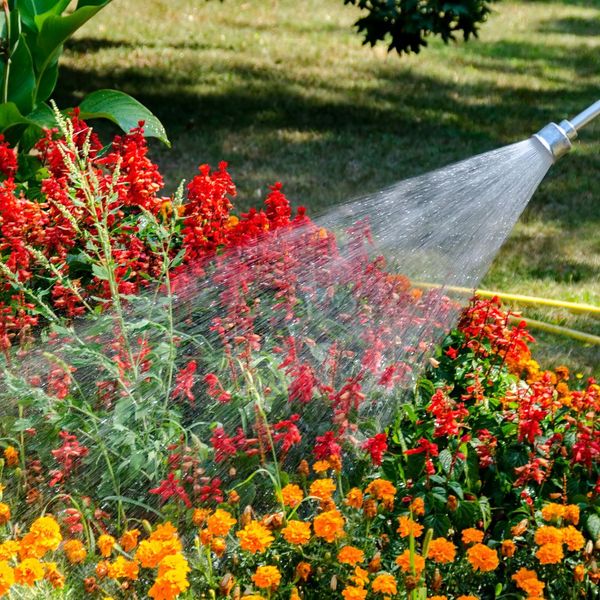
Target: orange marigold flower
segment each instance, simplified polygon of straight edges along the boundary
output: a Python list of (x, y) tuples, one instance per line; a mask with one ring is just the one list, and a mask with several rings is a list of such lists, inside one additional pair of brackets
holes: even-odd
[(134, 529), (130, 530), (126, 530), (122, 535), (119, 542), (122, 548), (126, 552), (131, 552), (137, 545), (140, 532), (138, 529)]
[(396, 489), (391, 482), (383, 479), (376, 479), (367, 486), (365, 493), (369, 494), (374, 498), (382, 500), (386, 505), (389, 509), (393, 504), (396, 492)]
[(275, 590), (278, 587), (281, 580), (281, 575), (278, 569), (273, 566), (260, 566), (251, 577), (256, 586), (263, 589)]
[(467, 551), (467, 559), (475, 571), (480, 570), (478, 571), (486, 572), (495, 570), (499, 563), (499, 558), (496, 551), (481, 543), (476, 543), (475, 545), (470, 547)]
[(159, 564), (158, 576), (153, 585), (148, 592), (148, 595), (155, 600), (173, 600), (189, 588), (189, 583), (187, 579), (187, 574), (190, 570), (186, 559), (179, 552), (165, 557)]
[(330, 500), (336, 488), (335, 482), (330, 478), (325, 478), (316, 480), (311, 484), (309, 489), (310, 495), (315, 497), (322, 501)]
[(409, 517), (403, 516), (399, 516), (399, 526), (397, 530), (401, 537), (408, 537), (412, 535), (415, 539), (416, 538), (420, 537), (423, 531), (423, 526), (419, 524)]
[(212, 540), (210, 544), (211, 549), (219, 558), (225, 553), (227, 548), (227, 544), (225, 538), (217, 537)]
[(96, 576), (100, 579), (102, 579), (107, 576), (108, 572), (108, 568), (109, 564), (108, 561), (103, 560), (98, 562), (95, 568), (95, 572)]
[(564, 520), (571, 523), (576, 526), (579, 522), (580, 514), (580, 510), (578, 505), (566, 505), (564, 512)]
[(35, 582), (44, 579), (44, 569), (42, 564), (37, 558), (27, 558), (17, 565), (14, 570), (15, 583), (19, 585), (33, 586)]
[(458, 597), (457, 600), (478, 600), (480, 599), (476, 596), (472, 595), (462, 595)]
[(65, 584), (65, 576), (59, 571), (57, 565), (53, 562), (43, 564), (44, 570), (44, 577), (51, 585), (55, 589), (62, 589)]
[(353, 508), (360, 509), (363, 503), (363, 493), (359, 488), (355, 487), (350, 489), (346, 496), (345, 500), (345, 504)]
[(584, 580), (585, 574), (585, 568), (583, 564), (580, 564), (576, 565), (573, 572), (575, 582), (581, 582)]
[(418, 497), (413, 499), (413, 500), (409, 506), (409, 510), (416, 516), (421, 516), (425, 514), (425, 506), (424, 501), (422, 497)]
[(42, 558), (47, 552), (56, 550), (62, 541), (62, 537), (59, 526), (55, 519), (50, 514), (36, 519), (32, 524), (28, 533), (22, 539), (20, 543), (19, 553), (20, 559), (29, 558)]
[(545, 587), (545, 583), (538, 580), (536, 572), (525, 568), (520, 568), (512, 577), (518, 587), (530, 596), (541, 596)]
[(342, 466), (342, 461), (340, 456), (338, 455), (330, 455), (329, 460), (328, 458), (329, 465), (333, 470), (337, 472), (341, 472)]
[(310, 523), (303, 522), (298, 520), (291, 520), (285, 528), (281, 531), (282, 535), (287, 542), (292, 544), (299, 545), (307, 543), (311, 537)]
[(111, 553), (116, 541), (114, 537), (107, 534), (103, 534), (98, 538), (97, 543), (98, 549), (100, 550), (101, 556), (105, 558), (109, 557)]
[(106, 565), (107, 571), (107, 576), (112, 579), (122, 579), (137, 580), (139, 573), (139, 564), (135, 561), (131, 561), (122, 556), (118, 556), (113, 562)]
[(203, 508), (199, 508), (193, 510), (192, 521), (195, 526), (200, 527), (204, 524), (211, 513), (210, 509)]
[(5, 461), (7, 466), (12, 468), (18, 465), (19, 461), (19, 453), (15, 447), (9, 445), (5, 448), (3, 453)]
[(562, 534), (561, 530), (555, 527), (551, 526), (542, 526), (535, 532), (534, 539), (535, 543), (540, 546), (549, 543), (559, 544), (562, 543)]
[(246, 595), (242, 596), (241, 600), (264, 600), (266, 599), (262, 596), (258, 594), (249, 594), (251, 595)]
[(294, 586), (291, 591), (290, 594), (289, 600), (301, 600), (301, 598), (299, 594), (298, 589)]
[(221, 509), (217, 509), (212, 515), (207, 518), (207, 530), (213, 535), (219, 537), (227, 535), (234, 524), (237, 522), (228, 511)]
[(448, 599), (446, 595), (435, 595), (433, 596), (429, 596), (428, 595), (427, 600), (448, 600)]
[(298, 485), (294, 484), (288, 484), (282, 488), (281, 495), (282, 501), (284, 505), (289, 507), (294, 508), (300, 504), (303, 499), (304, 495), (302, 489)]
[(4, 525), (9, 522), (9, 521), (11, 517), (11, 513), (10, 508), (6, 503), (0, 502), (0, 525)]
[(585, 539), (581, 532), (571, 525), (569, 525), (561, 530), (562, 532), (562, 539), (563, 543), (567, 546), (568, 550), (573, 551), (577, 551), (581, 549), (585, 544)]
[(156, 528), (151, 534), (149, 538), (151, 540), (163, 541), (167, 541), (172, 540), (177, 538), (177, 529), (169, 521), (163, 524), (159, 524)]
[(337, 558), (340, 563), (352, 565), (353, 566), (363, 562), (364, 560), (364, 552), (360, 549), (350, 545), (347, 545), (340, 549), (338, 553)]
[(156, 568), (163, 559), (168, 556), (173, 555), (181, 551), (181, 543), (177, 537), (167, 540), (146, 539), (141, 542), (135, 553), (135, 559), (140, 562), (141, 566), (145, 568)]
[(87, 551), (83, 543), (79, 540), (75, 539), (71, 539), (66, 541), (63, 546), (63, 549), (70, 563), (75, 564), (81, 563), (86, 559), (87, 555)]
[(372, 583), (372, 590), (379, 593), (393, 595), (397, 594), (397, 584), (395, 578), (391, 574), (383, 573), (376, 576)]
[(297, 578), (303, 581), (307, 581), (311, 573), (312, 569), (311, 565), (306, 562), (302, 561), (297, 564), (295, 571)]
[(551, 543), (542, 544), (535, 554), (541, 564), (558, 564), (564, 557), (564, 555), (561, 543)]
[(313, 523), (315, 533), (318, 537), (322, 538), (331, 543), (335, 541), (336, 539), (344, 536), (344, 530), (345, 520), (341, 513), (336, 509), (332, 510), (326, 511), (316, 516)]
[(240, 541), (240, 547), (244, 550), (253, 553), (262, 553), (270, 546), (274, 539), (269, 529), (257, 521), (250, 521), (244, 528), (236, 533), (236, 534)]
[[(413, 569), (411, 566), (411, 555), (410, 550), (405, 550), (402, 554), (395, 559), (395, 562), (404, 573), (413, 573)], [(412, 556), (414, 567), (414, 574), (418, 577), (420, 576), (425, 567), (425, 558), (417, 553), (415, 551)]]
[(462, 531), (462, 540), (464, 544), (478, 543), (482, 542), (484, 537), (484, 533), (478, 529), (472, 528), (467, 528)]
[(565, 506), (555, 503), (548, 503), (542, 508), (541, 512), (542, 518), (546, 521), (554, 521), (559, 519), (563, 517), (565, 512)]
[(437, 563), (450, 563), (455, 560), (456, 552), (456, 547), (452, 542), (440, 537), (441, 538), (432, 539), (429, 545), (427, 557)]
[(369, 572), (365, 569), (361, 568), (360, 566), (356, 566), (354, 571), (354, 575), (349, 578), (356, 586), (360, 587), (364, 587), (368, 585), (369, 581)]
[(321, 473), (327, 471), (330, 467), (329, 461), (325, 460), (320, 460), (316, 462), (315, 462), (313, 466), (313, 470), (317, 473)]
[(515, 555), (516, 549), (516, 544), (511, 540), (503, 540), (502, 542), (501, 549), (502, 555), (506, 557), (511, 557)]
[(366, 518), (371, 519), (378, 515), (378, 504), (373, 498), (369, 498), (363, 501), (363, 511)]
[(348, 586), (342, 591), (342, 595), (345, 600), (365, 600), (367, 595), (367, 591), (362, 588), (353, 586)]
[(0, 561), (0, 597), (1, 597), (8, 593), (11, 587), (15, 582), (15, 578), (14, 569), (5, 561)]

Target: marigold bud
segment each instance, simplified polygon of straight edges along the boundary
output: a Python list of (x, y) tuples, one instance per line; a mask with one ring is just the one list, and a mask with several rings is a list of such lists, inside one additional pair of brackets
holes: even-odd
[(516, 525), (511, 528), (511, 532), (514, 538), (515, 537), (522, 535), (527, 529), (528, 524), (528, 520), (527, 519), (523, 519)]
[(377, 572), (381, 570), (381, 556), (379, 552), (377, 552), (369, 563), (368, 566), (368, 571), (372, 573), (373, 573)]
[(247, 505), (242, 513), (241, 517), (240, 518), (240, 527), (243, 528), (251, 522), (254, 518), (254, 512), (251, 506)]
[(334, 574), (331, 578), (330, 583), (330, 589), (334, 591), (337, 589), (337, 576), (335, 575)]
[(96, 579), (93, 577), (89, 577), (84, 579), (83, 584), (84, 582), (84, 590), (89, 594), (93, 594), (99, 589), (97, 583)]
[(574, 571), (574, 580), (577, 582), (582, 582), (584, 579), (585, 573), (585, 569), (583, 564), (579, 564), (575, 566)]
[(228, 572), (224, 575), (219, 584), (219, 591), (222, 596), (228, 596), (233, 588), (235, 584), (235, 580), (232, 574)]
[(410, 592), (418, 587), (420, 583), (420, 578), (412, 575), (407, 575), (404, 580), (405, 584), (406, 590)]
[(377, 515), (378, 509), (377, 502), (373, 499), (369, 498), (364, 501), (363, 506), (363, 511), (366, 518), (371, 519)]
[(513, 556), (516, 551), (516, 547), (515, 543), (511, 540), (504, 540), (501, 545), (501, 549), (502, 555), (509, 558)]
[(453, 495), (449, 495), (448, 497), (447, 504), (447, 509), (453, 512), (457, 510), (458, 506), (458, 499), (457, 497)]
[(432, 582), (432, 590), (435, 591), (439, 591), (441, 588), (443, 581), (440, 571), (437, 567), (434, 572), (434, 574)]
[(229, 504), (234, 505), (239, 503), (240, 499), (240, 497), (238, 493), (234, 490), (233, 489), (230, 493), (229, 491), (228, 500)]
[(142, 521), (142, 525), (147, 534), (150, 535), (152, 532), (152, 527), (150, 523), (145, 519), (143, 520)]

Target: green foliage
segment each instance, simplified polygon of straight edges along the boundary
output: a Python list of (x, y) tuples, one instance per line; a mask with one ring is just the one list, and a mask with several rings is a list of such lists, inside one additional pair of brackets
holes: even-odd
[(398, 54), (414, 52), (418, 53), (422, 47), (427, 46), (427, 36), (440, 36), (445, 43), (456, 39), (455, 33), (461, 32), (465, 42), (472, 36), (477, 36), (478, 26), (485, 21), (490, 11), (490, 4), (497, 0), (457, 0), (453, 1), (441, 0), (344, 0), (345, 4), (352, 4), (366, 11), (367, 15), (355, 22), (359, 32), (364, 34), (364, 43), (373, 46), (379, 42), (389, 39), (388, 51), (395, 50)]
[[(13, 143), (20, 141), (23, 150), (27, 151), (44, 127), (55, 126), (54, 116), (47, 103), (55, 88), (58, 79), (59, 61), (65, 42), (112, 0), (79, 0), (74, 10), (68, 10), (69, 0), (15, 0), (4, 3), (4, 9), (0, 14), (0, 29), (2, 40), (2, 53), (0, 63), (0, 80), (2, 84), (2, 103), (0, 107), (0, 132), (5, 133)], [(87, 119), (102, 118), (111, 120), (127, 131), (141, 120), (146, 121), (146, 135), (157, 138), (168, 144), (164, 128), (152, 113), (132, 98), (120, 92), (109, 90), (104, 90), (91, 95), (83, 101), (81, 110), (85, 112)]]

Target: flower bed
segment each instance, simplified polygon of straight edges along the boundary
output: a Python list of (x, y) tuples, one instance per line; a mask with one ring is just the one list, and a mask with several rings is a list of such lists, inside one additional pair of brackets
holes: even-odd
[(571, 376), (565, 367), (545, 372), (530, 356), (531, 337), (523, 325), (513, 326), (497, 301), (474, 299), (451, 334), (444, 330), (459, 308), (438, 291), (423, 292), (370, 253), (368, 224), (360, 222), (342, 236), (318, 227), (301, 209), (294, 215), (279, 183), (272, 187), (262, 210), (233, 214), (234, 185), (223, 163), (215, 172), (205, 165), (187, 187), (170, 198), (158, 196), (163, 179), (149, 158), (141, 127), (106, 148), (76, 114), (36, 145), (32, 159), (36, 176), (21, 178), (14, 151), (4, 142), (0, 156), (0, 266), (5, 284), (0, 292), (0, 348), (3, 354), (1, 441), (4, 449), (0, 511), (0, 596), (13, 590), (63, 588), (75, 596), (171, 599), (176, 597), (283, 598), (543, 598), (591, 597), (597, 593), (596, 543), (600, 534), (597, 412), (600, 386)]

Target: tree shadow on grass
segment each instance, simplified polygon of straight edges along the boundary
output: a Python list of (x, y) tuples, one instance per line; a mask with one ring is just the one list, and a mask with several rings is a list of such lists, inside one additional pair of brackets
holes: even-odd
[(600, 13), (594, 17), (587, 18), (581, 17), (568, 17), (550, 20), (543, 22), (537, 30), (542, 33), (558, 33), (581, 36), (588, 37), (600, 36)]

